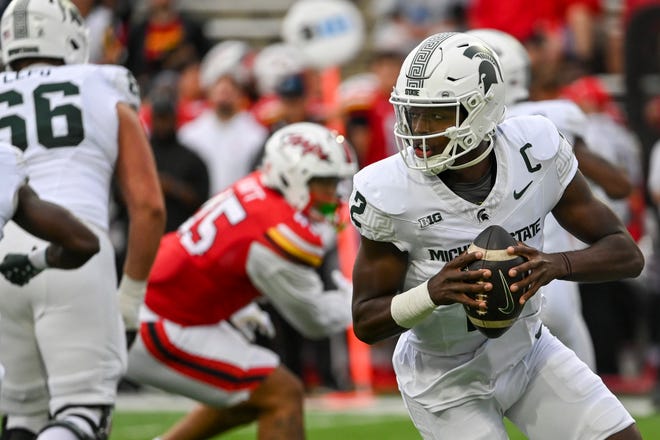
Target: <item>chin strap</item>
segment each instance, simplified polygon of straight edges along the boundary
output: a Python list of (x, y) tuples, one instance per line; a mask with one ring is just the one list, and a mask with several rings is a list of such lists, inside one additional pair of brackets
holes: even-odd
[(488, 142), (488, 147), (476, 158), (466, 163), (460, 165), (452, 166), (447, 166), (447, 169), (455, 170), (462, 169), (472, 166), (480, 162), (486, 158), (494, 148), (494, 138), (492, 134), (487, 134)]

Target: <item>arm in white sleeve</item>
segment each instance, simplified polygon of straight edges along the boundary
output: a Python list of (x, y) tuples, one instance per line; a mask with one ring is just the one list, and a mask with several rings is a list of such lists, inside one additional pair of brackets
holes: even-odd
[(308, 338), (316, 339), (345, 330), (351, 324), (351, 293), (347, 288), (336, 290), (324, 291), (322, 281), (314, 269), (303, 265), (290, 262), (259, 243), (253, 243), (250, 249), (247, 260), (247, 273), (251, 281), (264, 296), (268, 298), (275, 307), (293, 327)]
[(647, 185), (653, 199), (656, 204), (660, 203), (660, 141), (658, 141), (653, 147), (651, 151)]

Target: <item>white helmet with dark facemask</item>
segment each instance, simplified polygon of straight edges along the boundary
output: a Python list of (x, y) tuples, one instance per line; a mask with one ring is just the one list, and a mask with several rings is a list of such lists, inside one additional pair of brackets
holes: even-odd
[(62, 60), (66, 64), (76, 64), (87, 63), (89, 54), (88, 32), (83, 19), (75, 5), (68, 0), (13, 0), (4, 11), (0, 24), (0, 30), (3, 62), (8, 66), (14, 61), (26, 58), (42, 58)]
[(307, 122), (301, 122), (288, 125), (275, 132), (266, 143), (264, 160), (262, 165), (263, 183), (267, 186), (278, 190), (282, 193), (289, 204), (298, 210), (303, 211), (307, 209), (311, 200), (308, 183), (313, 177), (334, 177), (342, 179), (351, 177), (357, 171), (357, 162), (353, 151), (343, 137), (321, 125)]
[[(494, 51), (478, 38), (462, 33), (440, 33), (426, 38), (406, 57), (390, 99), (395, 109), (396, 120), (394, 131), (398, 148), (407, 166), (431, 174), (437, 174), (448, 169), (457, 169), (469, 167), (484, 159), (493, 148), (492, 136), (497, 125), (503, 119), (505, 91), (499, 60)], [(455, 124), (442, 132), (432, 133), (414, 133), (411, 126), (410, 109), (427, 108), (455, 108)], [(441, 153), (427, 156), (426, 142), (441, 135), (451, 140)], [(484, 139), (489, 139), (490, 145), (484, 152), (474, 159), (459, 165), (454, 165), (455, 160), (478, 147)], [(423, 157), (417, 157), (413, 147), (413, 143), (421, 145), (425, 153)]]
[(466, 33), (477, 37), (484, 41), (495, 51), (499, 58), (506, 87), (506, 95), (505, 104), (510, 105), (516, 102), (526, 100), (529, 96), (529, 90), (531, 79), (531, 63), (526, 49), (516, 38), (505, 32), (493, 29), (476, 29), (466, 32)]

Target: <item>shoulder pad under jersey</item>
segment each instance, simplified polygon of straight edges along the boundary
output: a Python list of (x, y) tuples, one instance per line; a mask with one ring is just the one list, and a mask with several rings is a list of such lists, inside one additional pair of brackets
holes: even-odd
[(577, 137), (584, 139), (585, 135), (585, 131), (587, 124), (587, 118), (583, 111), (572, 101), (564, 99), (556, 99), (547, 101), (540, 101), (539, 105), (544, 107), (548, 110), (543, 115), (552, 121), (560, 132), (565, 135), (569, 142), (574, 143)]
[(125, 102), (137, 110), (140, 105), (140, 91), (138, 83), (132, 73), (127, 69), (121, 66), (113, 65), (98, 65), (100, 75), (119, 95), (119, 101)]
[(546, 116), (534, 115), (528, 116), (516, 116), (507, 119), (498, 126), (498, 133), (504, 136), (516, 144), (523, 145), (527, 143), (532, 144), (534, 148), (530, 148), (529, 151), (533, 158), (537, 160), (543, 161), (551, 159), (558, 153), (561, 140), (561, 136), (555, 125)]
[[(365, 197), (368, 203), (384, 213), (395, 215), (403, 213), (406, 209), (407, 203), (411, 196), (408, 190), (411, 176), (408, 169), (400, 156), (397, 154), (369, 165), (358, 172), (353, 179), (354, 192), (358, 192)], [(412, 170), (418, 174), (423, 178), (422, 172)]]

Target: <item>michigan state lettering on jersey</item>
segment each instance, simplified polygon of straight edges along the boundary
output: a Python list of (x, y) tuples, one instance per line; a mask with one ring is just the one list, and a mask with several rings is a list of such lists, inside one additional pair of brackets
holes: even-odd
[[(464, 244), (464, 245), (451, 249), (438, 249), (428, 248), (430, 260), (437, 260), (446, 263), (452, 260), (468, 249), (469, 244)], [(529, 225), (509, 233), (518, 241), (525, 242), (530, 242), (535, 237), (541, 233), (541, 219), (539, 218)]]

